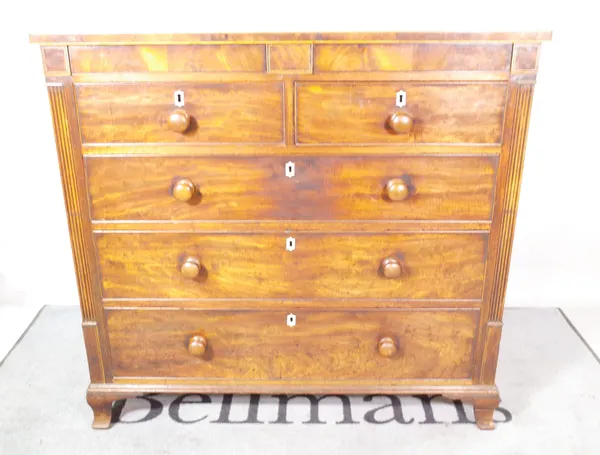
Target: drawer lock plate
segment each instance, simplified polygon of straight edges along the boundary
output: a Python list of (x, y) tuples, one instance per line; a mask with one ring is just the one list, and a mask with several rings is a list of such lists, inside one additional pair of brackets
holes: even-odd
[(289, 251), (293, 251), (295, 250), (296, 242), (295, 238), (293, 237), (288, 237), (286, 240), (286, 250)]
[(402, 90), (399, 90), (396, 94), (396, 106), (400, 108), (406, 106), (406, 102), (407, 96), (406, 92)]
[(177, 107), (184, 107), (185, 102), (184, 99), (184, 92), (181, 90), (176, 90), (174, 93), (174, 105)]
[(290, 161), (285, 164), (285, 173), (286, 177), (291, 178), (295, 176), (295, 164), (292, 162)]
[(291, 313), (287, 315), (286, 320), (287, 326), (292, 327), (294, 327), (296, 324), (296, 315), (295, 315)]

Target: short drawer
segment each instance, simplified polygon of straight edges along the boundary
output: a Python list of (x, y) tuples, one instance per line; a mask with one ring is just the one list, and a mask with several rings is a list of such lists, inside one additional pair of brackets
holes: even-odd
[[(166, 377), (204, 380), (227, 379), (251, 380), (256, 379), (284, 380), (289, 379), (311, 381), (357, 379), (381, 380), (422, 379), (469, 379), (472, 374), (474, 343), (479, 316), (478, 310), (428, 311), (399, 310), (391, 311), (320, 311), (292, 310), (288, 311), (156, 310), (151, 309), (127, 310), (107, 310), (107, 322), (114, 376), (119, 377)], [(288, 325), (290, 314), (295, 317), (295, 326)]]
[(483, 157), (292, 157), (213, 158), (147, 157), (87, 157), (86, 164), (93, 220), (404, 220), (490, 220), (493, 197), (497, 156)]
[[(337, 83), (319, 82), (301, 82), (296, 84), (297, 121), (296, 140), (297, 144), (388, 144), (411, 143), (465, 143), (500, 144), (507, 85), (498, 83), (484, 83), (476, 84), (456, 83), (430, 84), (407, 82), (341, 82)], [(406, 106), (401, 109), (396, 106), (396, 93), (404, 90)]]
[(102, 232), (95, 235), (104, 298), (181, 298), (202, 299), (225, 298), (327, 298), (446, 299), (481, 299), (488, 239), (487, 233), (455, 233), (363, 234), (352, 235), (295, 233), (291, 234), (205, 234), (156, 232), (136, 233)]
[[(283, 85), (279, 82), (258, 82), (252, 83), (158, 84), (82, 84), (76, 86), (79, 119), (83, 143), (281, 143), (283, 139)], [(175, 91), (183, 91), (183, 107), (175, 107)]]

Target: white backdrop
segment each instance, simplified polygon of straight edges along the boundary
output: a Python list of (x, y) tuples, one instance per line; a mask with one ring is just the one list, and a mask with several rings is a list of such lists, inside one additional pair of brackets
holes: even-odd
[(600, 45), (588, 0), (575, 0), (559, 5), (549, 1), (505, 0), (501, 2), (465, 1), (415, 1), (413, 6), (401, 1), (354, 2), (299, 1), (294, 3), (278, 1), (174, 2), (172, 11), (166, 10), (164, 2), (153, 7), (148, 1), (114, 1), (90, 2), (86, 9), (83, 2), (56, 0), (52, 2), (3, 2), (0, 11), (1, 109), (2, 146), (0, 152), (0, 331), (18, 331), (43, 304), (77, 305), (77, 294), (50, 115), (38, 48), (28, 43), (28, 33), (122, 33), (329, 31), (402, 31), (406, 30), (479, 31), (554, 30), (553, 40), (543, 46), (530, 130), (507, 299), (507, 306), (574, 306), (599, 305), (600, 289), (597, 278), (600, 241), (595, 223), (600, 192), (596, 183), (600, 152), (596, 136), (600, 130), (597, 92), (599, 68), (596, 47)]

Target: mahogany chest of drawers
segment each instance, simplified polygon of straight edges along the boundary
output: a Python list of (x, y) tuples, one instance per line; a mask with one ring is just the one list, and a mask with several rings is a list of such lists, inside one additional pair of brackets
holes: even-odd
[(79, 289), (91, 381), (86, 397), (94, 412), (93, 428), (108, 428), (113, 400), (153, 392), (186, 393), (339, 393), (436, 394), (473, 403), (479, 428), (493, 429), (493, 412), (500, 400), (495, 380), (504, 302), (529, 117), (541, 42), (550, 38), (550, 33), (414, 33), (302, 34), (74, 36), (33, 36), (41, 47), (51, 107)]

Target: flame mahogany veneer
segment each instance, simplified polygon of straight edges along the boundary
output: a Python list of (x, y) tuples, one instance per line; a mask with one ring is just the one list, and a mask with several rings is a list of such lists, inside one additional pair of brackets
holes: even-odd
[(91, 381), (87, 394), (96, 429), (109, 427), (113, 400), (148, 393), (346, 393), (437, 394), (473, 402), (478, 427), (491, 430), (499, 396), (495, 381), (503, 310), (531, 102), (542, 41), (550, 39), (550, 33), (289, 33), (273, 34), (31, 36), (31, 41), (40, 45), (50, 101), (80, 297)]

